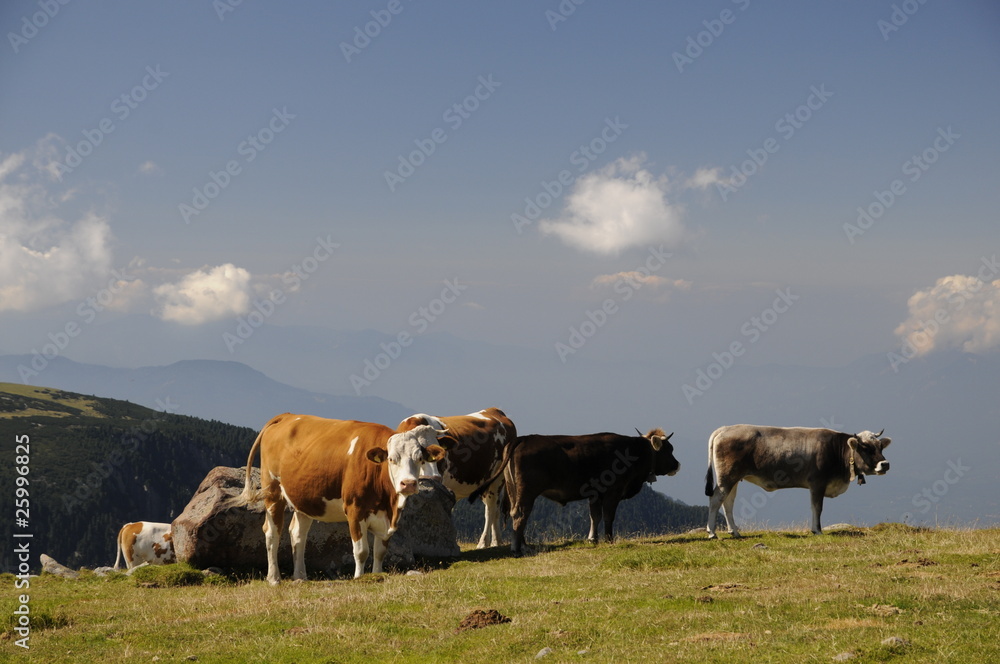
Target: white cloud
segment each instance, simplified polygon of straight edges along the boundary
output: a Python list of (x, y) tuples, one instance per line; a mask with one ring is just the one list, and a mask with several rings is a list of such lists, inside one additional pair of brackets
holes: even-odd
[(624, 288), (631, 292), (639, 291), (648, 298), (660, 302), (666, 302), (672, 293), (690, 291), (693, 285), (692, 281), (681, 279), (671, 279), (641, 271), (624, 271), (616, 273), (599, 275), (592, 280), (590, 288), (596, 291), (612, 290), (620, 293)]
[(980, 354), (1000, 349), (1000, 280), (989, 282), (973, 276), (953, 275), (938, 279), (933, 287), (918, 291), (908, 299), (909, 317), (895, 329), (895, 334), (919, 356), (938, 350), (957, 348), (969, 353)]
[(138, 168), (139, 173), (145, 175), (162, 175), (163, 172), (162, 168), (152, 161), (145, 161)]
[(727, 180), (721, 176), (722, 168), (699, 168), (692, 177), (688, 178), (684, 185), (688, 188), (697, 189), (706, 189), (714, 185), (727, 182)]
[(72, 198), (73, 192), (52, 193), (49, 189), (53, 173), (46, 161), (52, 150), (52, 136), (40, 140), (34, 148), (0, 158), (0, 310), (30, 311), (79, 299), (106, 282), (113, 260), (113, 238), (108, 220), (93, 212), (88, 212), (75, 221), (67, 222), (57, 214), (59, 206)]
[[(580, 177), (568, 195), (562, 215), (557, 219), (547, 219), (539, 221), (539, 230), (545, 235), (554, 235), (567, 244), (581, 250), (614, 256), (627, 248), (655, 244), (670, 247), (678, 245), (685, 235), (681, 206), (668, 200), (667, 195), (670, 185), (665, 177), (656, 177), (643, 167), (644, 154), (628, 159), (622, 158), (595, 172)], [(713, 176), (699, 171), (701, 182)]]
[(250, 310), (252, 289), (250, 272), (228, 263), (212, 268), (206, 267), (187, 274), (179, 282), (163, 284), (154, 288), (153, 292), (159, 304), (157, 314), (161, 319), (186, 325), (195, 325), (240, 315)]

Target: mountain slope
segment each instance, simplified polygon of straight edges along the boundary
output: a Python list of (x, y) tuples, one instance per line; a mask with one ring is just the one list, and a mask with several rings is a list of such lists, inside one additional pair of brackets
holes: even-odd
[[(310, 391), (283, 384), (241, 363), (215, 360), (185, 360), (168, 365), (124, 369), (84, 364), (58, 357), (49, 362), (37, 376), (29, 376), (30, 381), (84, 394), (95, 394), (132, 401), (152, 408), (258, 428), (275, 415), (285, 412), (303, 413), (338, 419), (353, 419), (383, 423), (393, 427), (415, 411), (399, 404), (376, 397), (337, 396)], [(24, 367), (31, 367), (32, 356), (0, 356), (0, 381), (20, 382)]]

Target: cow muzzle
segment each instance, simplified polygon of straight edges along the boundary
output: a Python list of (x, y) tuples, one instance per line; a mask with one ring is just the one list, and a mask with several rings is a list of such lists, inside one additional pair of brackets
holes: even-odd
[(887, 473), (889, 469), (890, 465), (888, 461), (881, 461), (876, 465), (875, 472), (876, 475), (883, 475)]
[(398, 493), (405, 496), (409, 496), (417, 493), (419, 489), (418, 484), (418, 480), (414, 479), (407, 479), (399, 481)]

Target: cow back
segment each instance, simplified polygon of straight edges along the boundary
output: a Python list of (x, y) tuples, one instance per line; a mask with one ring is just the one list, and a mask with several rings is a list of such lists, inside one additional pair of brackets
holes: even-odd
[(295, 508), (313, 517), (322, 517), (326, 511), (326, 501), (342, 500), (346, 504), (369, 504), (372, 510), (390, 510), (394, 498), (391, 484), (384, 464), (375, 464), (367, 458), (367, 451), (384, 446), (394, 431), (380, 424), (347, 420), (334, 420), (304, 415), (285, 414), (274, 418), (265, 428), (261, 444), (261, 482), (277, 477), (284, 493)]

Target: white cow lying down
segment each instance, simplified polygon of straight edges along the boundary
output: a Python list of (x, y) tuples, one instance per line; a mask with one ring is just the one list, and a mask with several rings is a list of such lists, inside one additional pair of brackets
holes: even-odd
[(115, 571), (120, 569), (120, 561), (123, 553), (127, 569), (131, 569), (145, 562), (152, 564), (170, 564), (176, 562), (176, 559), (171, 539), (171, 524), (139, 521), (125, 524), (118, 533), (116, 560), (114, 566)]

